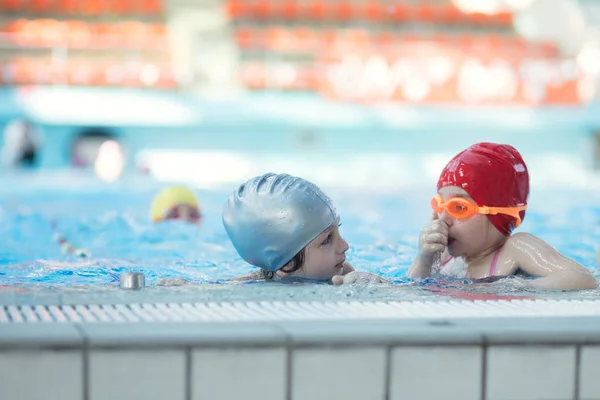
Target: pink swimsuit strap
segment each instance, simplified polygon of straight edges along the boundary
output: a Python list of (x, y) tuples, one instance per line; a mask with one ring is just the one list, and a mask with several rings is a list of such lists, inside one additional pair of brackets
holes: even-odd
[(453, 257), (449, 257), (449, 258), (442, 262), (440, 266), (440, 269), (442, 269), (447, 263), (453, 259)]
[(489, 272), (488, 277), (490, 277), (494, 276), (495, 271), (497, 262), (501, 248), (495, 252), (493, 259), (491, 263)]
[[(492, 261), (490, 265), (490, 269), (488, 275), (488, 277), (494, 276), (495, 271), (499, 255), (501, 248), (499, 248), (495, 253), (493, 257)], [(455, 257), (449, 257), (449, 258), (442, 262), (440, 266), (440, 270), (450, 261)]]

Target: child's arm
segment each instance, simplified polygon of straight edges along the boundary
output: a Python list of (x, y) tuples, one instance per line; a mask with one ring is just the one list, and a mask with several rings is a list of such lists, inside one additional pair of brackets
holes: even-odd
[(332, 277), (332, 281), (333, 285), (339, 285), (362, 284), (366, 285), (369, 284), (376, 284), (389, 283), (389, 281), (375, 274), (369, 272), (363, 271), (352, 271), (343, 275), (337, 275)]
[(333, 285), (338, 285), (358, 283), (378, 283), (383, 283), (388, 281), (378, 275), (367, 272), (355, 271), (354, 267), (349, 263), (345, 262), (343, 266), (341, 275), (337, 275), (332, 277), (332, 281)]
[(164, 278), (160, 279), (157, 283), (158, 286), (182, 286), (190, 283), (192, 282), (182, 277), (176, 277), (174, 278)]
[(431, 264), (426, 264), (428, 263), (423, 262), (421, 258), (417, 256), (413, 261), (409, 269), (405, 275), (409, 278), (413, 278), (428, 277), (431, 273)]
[(253, 271), (246, 275), (238, 276), (229, 279), (229, 281), (238, 282), (244, 282), (251, 281), (264, 280), (265, 276), (263, 272), (259, 270), (257, 271)]
[(525, 233), (517, 233), (509, 238), (504, 247), (510, 252), (509, 256), (514, 257), (516, 266), (529, 275), (542, 277), (531, 282), (530, 286), (534, 288), (543, 289), (568, 290), (581, 290), (598, 288), (598, 284), (592, 273), (585, 267), (561, 254), (546, 242), (535, 236)]

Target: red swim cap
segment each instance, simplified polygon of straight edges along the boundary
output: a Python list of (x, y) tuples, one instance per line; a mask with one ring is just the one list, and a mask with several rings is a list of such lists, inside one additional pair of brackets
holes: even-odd
[[(448, 186), (458, 186), (467, 192), (479, 206), (498, 207), (509, 207), (526, 205), (529, 192), (529, 177), (526, 164), (517, 150), (509, 145), (490, 143), (477, 143), (455, 156), (442, 171), (437, 184), (438, 191), (442, 188)], [(509, 236), (515, 227), (516, 219), (503, 213), (496, 215), (487, 215), (491, 223), (504, 235)], [(523, 221), (525, 215), (525, 211), (521, 211), (520, 216)]]

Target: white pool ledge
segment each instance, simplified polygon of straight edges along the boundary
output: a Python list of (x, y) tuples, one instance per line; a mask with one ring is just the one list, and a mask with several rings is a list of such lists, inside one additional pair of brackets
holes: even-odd
[(113, 400), (157, 399), (180, 400), (220, 399), (360, 399), (452, 399), (463, 400), (558, 399), (600, 399), (600, 301), (513, 300), (508, 301), (366, 302), (266, 302), (50, 306), (36, 305), (0, 307), (0, 380), (2, 399)]

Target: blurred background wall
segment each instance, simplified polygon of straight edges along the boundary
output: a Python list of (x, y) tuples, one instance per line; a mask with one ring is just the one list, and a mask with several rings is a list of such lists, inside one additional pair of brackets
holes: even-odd
[[(321, 181), (385, 186), (429, 183), (451, 155), (474, 142), (488, 140), (513, 144), (521, 150), (535, 174), (535, 183), (586, 186), (595, 179), (599, 152), (600, 110), (597, 103), (600, 68), (600, 0), (65, 0), (0, 0), (0, 128), (4, 131), (2, 157), (4, 167), (93, 169), (99, 160), (108, 165), (122, 164), (124, 171), (147, 174), (162, 180), (185, 181), (203, 185), (236, 181), (265, 170), (288, 171)], [(107, 140), (119, 145), (102, 147)]]

